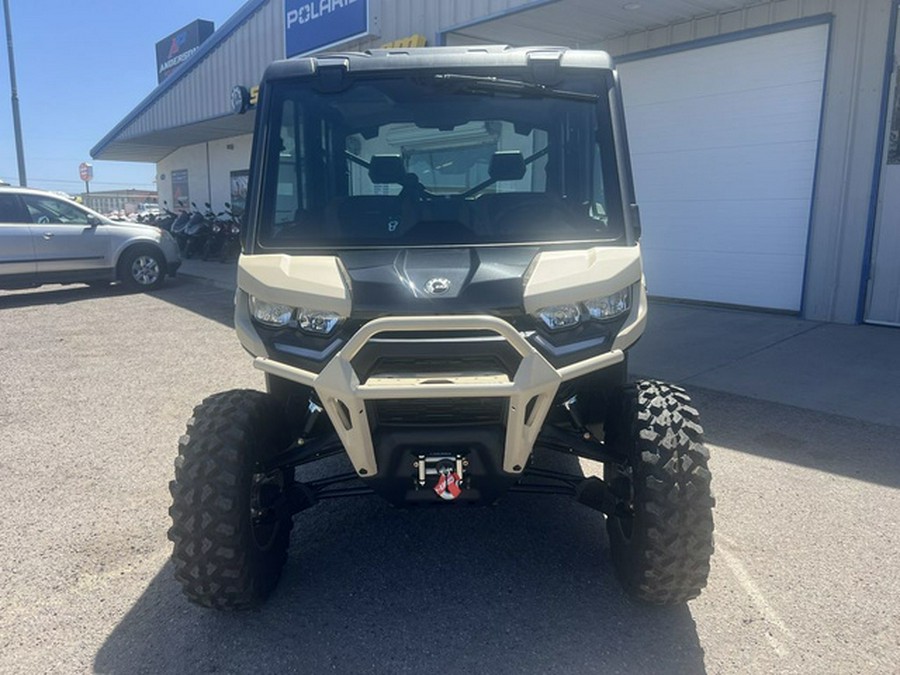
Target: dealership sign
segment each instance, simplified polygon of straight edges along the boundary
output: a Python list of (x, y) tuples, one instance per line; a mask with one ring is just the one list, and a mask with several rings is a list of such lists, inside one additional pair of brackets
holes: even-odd
[(285, 46), (286, 56), (290, 57), (309, 53), (352, 40), (372, 36), (375, 32), (374, 23), (377, 19), (377, 13), (373, 11), (372, 4), (375, 0), (285, 0)]
[(158, 82), (160, 83), (173, 73), (176, 68), (187, 60), (199, 50), (201, 44), (214, 33), (214, 23), (198, 19), (156, 43)]

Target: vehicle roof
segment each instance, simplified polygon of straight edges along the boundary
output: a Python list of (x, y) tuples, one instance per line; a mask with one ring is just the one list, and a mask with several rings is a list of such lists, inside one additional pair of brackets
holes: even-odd
[(55, 191), (37, 188), (8, 185), (0, 185), (0, 194), (7, 193), (19, 193), (34, 194), (51, 197), (70, 202), (83, 209), (102, 217), (100, 213), (80, 202), (76, 201), (75, 197), (59, 191)]
[(310, 76), (324, 66), (340, 66), (352, 73), (413, 70), (424, 69), (432, 70), (483, 69), (487, 70), (544, 67), (570, 69), (613, 70), (614, 66), (612, 58), (606, 52), (595, 50), (583, 50), (551, 46), (513, 47), (505, 45), (485, 45), (480, 46), (432, 47), (401, 49), (378, 49), (361, 52), (336, 52), (307, 57), (299, 57), (273, 62), (265, 71), (263, 81)]
[(7, 192), (13, 191), (20, 192), (30, 192), (51, 195), (58, 197), (60, 197), (61, 193), (45, 189), (29, 187), (17, 186), (6, 184), (0, 184), (0, 191)]

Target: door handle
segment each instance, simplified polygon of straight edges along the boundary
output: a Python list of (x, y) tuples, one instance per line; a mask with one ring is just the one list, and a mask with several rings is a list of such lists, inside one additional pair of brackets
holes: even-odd
[(45, 240), (49, 240), (53, 238), (54, 234), (55, 233), (50, 232), (46, 232), (42, 235)]

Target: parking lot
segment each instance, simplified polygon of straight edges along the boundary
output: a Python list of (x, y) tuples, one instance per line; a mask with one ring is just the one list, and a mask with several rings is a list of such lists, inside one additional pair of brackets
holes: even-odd
[(511, 496), (494, 509), (396, 511), (372, 496), (325, 503), (297, 516), (287, 569), (273, 599), (258, 613), (223, 614), (192, 607), (182, 598), (168, 563), (168, 488), (177, 442), (193, 405), (215, 391), (263, 384), (231, 330), (231, 294), (227, 289), (181, 276), (151, 296), (75, 286), (0, 293), (0, 471), (3, 481), (0, 527), (0, 672), (284, 672), (698, 673), (896, 673), (900, 657), (900, 465), (896, 427), (702, 388), (692, 390), (707, 431), (716, 496), (716, 549), (708, 590), (687, 606), (664, 609), (640, 606), (624, 598), (612, 574), (601, 515), (561, 497)]

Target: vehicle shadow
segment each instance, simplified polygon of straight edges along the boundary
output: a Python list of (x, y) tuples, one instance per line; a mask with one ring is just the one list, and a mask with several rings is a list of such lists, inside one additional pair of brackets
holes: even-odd
[(651, 673), (703, 673), (704, 655), (688, 605), (662, 609), (638, 604), (625, 597), (612, 574), (602, 516), (566, 498), (511, 495), (497, 508), (423, 509), (397, 510), (373, 496), (325, 502), (297, 516), (289, 561), (280, 585), (263, 609), (248, 613), (220, 613), (191, 606), (180, 594), (168, 563), (105, 641), (95, 658), (94, 669), (100, 673), (165, 672), (215, 672), (554, 673), (634, 672)]
[(164, 286), (153, 293), (153, 297), (217, 322), (230, 328), (234, 325), (233, 319), (234, 309), (234, 292), (223, 289), (206, 280), (193, 277), (178, 276), (167, 280)]
[[(223, 289), (206, 280), (181, 276), (167, 278), (161, 288), (151, 292), (150, 296), (218, 322), (229, 327), (233, 327), (233, 292)], [(5, 309), (59, 305), (75, 302), (120, 297), (140, 294), (119, 284), (112, 284), (93, 287), (81, 284), (58, 286), (46, 286), (34, 289), (6, 290), (0, 291), (0, 311)]]
[(689, 386), (695, 406), (701, 411), (701, 418), (709, 444), (763, 457), (895, 488), (900, 488), (900, 453), (896, 452), (896, 427), (815, 411)]
[(106, 285), (93, 287), (81, 284), (48, 287), (46, 286), (33, 289), (5, 290), (0, 291), (0, 310), (35, 306), (58, 305), (109, 296), (127, 295), (131, 292), (120, 285)]

